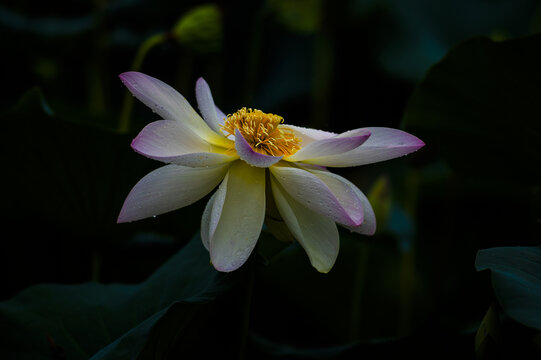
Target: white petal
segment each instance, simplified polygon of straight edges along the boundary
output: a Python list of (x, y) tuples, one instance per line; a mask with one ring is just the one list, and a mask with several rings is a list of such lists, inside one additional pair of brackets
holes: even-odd
[(195, 168), (173, 165), (167, 165), (157, 169), (148, 174), (139, 181), (130, 192), (125, 201), (118, 218), (118, 222), (130, 222), (153, 216), (159, 215), (192, 204), (210, 192), (223, 179), (230, 164), (225, 164), (213, 167)]
[(348, 136), (337, 136), (314, 141), (306, 145), (303, 144), (302, 148), (294, 154), (286, 158), (287, 161), (303, 161), (309, 159), (325, 156), (338, 155), (347, 152), (356, 148), (365, 142), (370, 137), (370, 132), (364, 129), (358, 129), (352, 132), (348, 132)]
[[(315, 175), (303, 169), (290, 166), (279, 163), (269, 168), (272, 174), (289, 194), (296, 200), (308, 208), (325, 216), (341, 224), (349, 226), (357, 226), (361, 224), (363, 220), (363, 216), (362, 207), (357, 203), (355, 198), (350, 202), (341, 199), (353, 191), (344, 189), (334, 195), (333, 190)], [(340, 195), (340, 199), (336, 197)]]
[(241, 161), (237, 161), (231, 166), (226, 183), (223, 187), (225, 195), (220, 213), (212, 211), (210, 223), (214, 223), (216, 217), (220, 216), (214, 233), (209, 242), (211, 260), (215, 268), (220, 271), (229, 272), (237, 269), (247, 260), (255, 246), (261, 231), (265, 214), (265, 169), (253, 167)]
[(200, 233), (202, 242), (205, 248), (209, 251), (210, 224), (210, 218), (215, 197), (216, 193), (214, 193), (209, 200), (206, 205), (202, 215), (201, 222), (201, 226)]
[(228, 147), (230, 143), (227, 138), (212, 131), (183, 96), (170, 86), (157, 79), (138, 72), (125, 72), (120, 75), (121, 80), (132, 93), (136, 97), (164, 119), (169, 119), (184, 122), (197, 134), (202, 138), (213, 144)]
[(217, 114), (218, 120), (219, 125), (222, 126), (224, 125), (225, 120), (227, 117), (225, 113), (216, 106), (215, 109)]
[(227, 173), (223, 180), (218, 189), (212, 196), (209, 200), (207, 204), (203, 213), (201, 224), (201, 236), (203, 244), (208, 251), (210, 248), (210, 240), (213, 236), (219, 221), (223, 206), (227, 187), (228, 175)]
[(291, 129), (294, 132), (295, 136), (301, 139), (301, 146), (305, 146), (313, 142), (313, 141), (320, 140), (336, 136), (338, 134), (334, 133), (316, 129), (301, 127), (288, 124), (280, 126)]
[(196, 98), (198, 105), (200, 111), (205, 121), (213, 130), (219, 134), (222, 134), (218, 117), (216, 109), (210, 88), (208, 84), (203, 78), (199, 78), (196, 83)]
[(225, 149), (216, 147), (211, 145), (202, 139), (191, 130), (185, 123), (171, 120), (159, 120), (151, 123), (141, 130), (137, 137), (133, 140), (131, 145), (134, 150), (145, 156), (156, 160), (174, 164), (194, 167), (211, 166), (233, 161), (239, 156), (231, 156), (223, 153)]
[(303, 206), (289, 195), (273, 177), (271, 177), (271, 183), (273, 195), (278, 209), (287, 226), (300, 244), (305, 250), (309, 258), (312, 265), (320, 272), (327, 273), (333, 266), (337, 257), (339, 249), (339, 234), (334, 222), (330, 219)]
[(305, 162), (323, 166), (336, 167), (345, 167), (356, 166), (378, 162), (391, 159), (402, 156), (417, 150), (425, 145), (421, 140), (414, 136), (403, 131), (395, 129), (378, 127), (369, 127), (364, 129), (370, 131), (371, 135), (365, 143), (358, 147), (348, 152), (342, 154), (309, 159)]
[(344, 207), (350, 211), (356, 211), (359, 207), (363, 213), (363, 220), (361, 224), (357, 226), (344, 226), (351, 231), (367, 235), (374, 235), (376, 228), (376, 221), (374, 212), (370, 203), (362, 191), (356, 186), (348, 180), (340, 176), (325, 170), (320, 170), (312, 168), (307, 168), (307, 170), (314, 174), (326, 184)]
[(193, 167), (203, 167), (214, 166), (234, 161), (234, 160), (238, 159), (238, 156), (232, 156), (221, 153), (209, 152), (203, 152), (201, 153), (191, 153), (177, 156), (169, 158), (157, 159), (166, 162), (184, 166)]
[(191, 152), (200, 152), (211, 151), (212, 147), (205, 141), (196, 134), (193, 131), (187, 124), (179, 121), (169, 120), (159, 120), (151, 123), (144, 127), (132, 142), (132, 148), (143, 155), (151, 157), (168, 157)]

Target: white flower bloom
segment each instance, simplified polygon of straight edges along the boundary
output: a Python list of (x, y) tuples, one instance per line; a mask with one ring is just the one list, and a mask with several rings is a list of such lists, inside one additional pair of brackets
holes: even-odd
[(190, 105), (182, 95), (161, 81), (141, 73), (128, 72), (120, 75), (122, 81), (134, 95), (164, 119), (148, 124), (132, 142), (133, 149), (145, 156), (168, 164), (151, 172), (140, 180), (129, 193), (118, 218), (118, 222), (128, 222), (154, 216), (192, 204), (218, 187), (206, 206), (202, 217), (201, 234), (204, 246), (209, 250), (212, 263), (217, 270), (228, 272), (237, 269), (247, 260), (255, 246), (263, 225), (266, 209), (266, 186), (270, 186), (274, 202), (283, 220), (295, 238), (305, 250), (313, 266), (320, 272), (328, 272), (335, 262), (339, 248), (339, 237), (336, 223), (362, 234), (372, 235), (375, 231), (376, 223), (373, 211), (365, 195), (351, 182), (328, 171), (325, 167), (350, 167), (387, 160), (413, 152), (425, 144), (418, 138), (400, 130), (374, 127), (356, 129), (340, 134), (283, 124), (283, 117), (245, 108), (227, 116), (215, 106), (208, 84), (201, 78), (196, 83), (196, 97), (202, 118)]

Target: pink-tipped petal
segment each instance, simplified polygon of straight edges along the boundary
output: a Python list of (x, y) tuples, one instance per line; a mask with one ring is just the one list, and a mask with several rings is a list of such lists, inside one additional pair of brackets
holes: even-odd
[(425, 145), (423, 141), (412, 135), (403, 131), (395, 129), (378, 127), (363, 128), (371, 132), (371, 136), (360, 146), (348, 152), (338, 155), (324, 156), (307, 160), (304, 162), (331, 167), (347, 167), (363, 165), (387, 160), (406, 155), (417, 150)]
[(159, 120), (151, 123), (141, 130), (137, 137), (132, 141), (132, 148), (137, 152), (145, 156), (156, 160), (179, 165), (194, 167), (212, 166), (221, 164), (235, 160), (237, 157), (213, 151), (213, 147), (198, 136), (187, 126), (183, 122), (168, 120)]
[(209, 126), (212, 129), (219, 134), (222, 134), (219, 121), (218, 116), (211, 91), (209, 85), (203, 78), (199, 78), (196, 83), (196, 98), (198, 105), (200, 111), (205, 121)]
[(271, 173), (285, 190), (296, 200), (306, 207), (331, 219), (341, 224), (349, 226), (357, 226), (361, 224), (363, 220), (363, 212), (362, 207), (354, 198), (351, 203), (342, 199), (352, 193), (351, 189), (342, 188), (340, 193), (334, 194), (331, 188), (315, 175), (310, 172), (303, 169), (285, 165), (276, 165), (270, 168)]
[[(218, 190), (226, 193), (220, 211), (213, 211), (210, 222), (214, 223), (218, 219), (213, 235), (209, 237), (209, 243), (211, 260), (215, 268), (220, 271), (229, 272), (236, 270), (248, 259), (255, 246), (261, 231), (265, 214), (265, 170), (251, 166), (241, 161), (237, 161), (230, 168), (225, 186)], [(215, 202), (213, 208), (217, 207)]]
[(365, 235), (374, 235), (376, 231), (376, 219), (374, 211), (369, 201), (362, 191), (355, 187), (356, 196), (361, 202), (363, 207), (364, 215), (364, 219), (361, 225), (357, 226), (351, 227), (346, 226), (350, 231)]
[(365, 143), (370, 136), (370, 131), (363, 129), (358, 129), (353, 132), (349, 132), (348, 136), (338, 136), (314, 141), (304, 146), (296, 153), (286, 158), (289, 161), (299, 161), (326, 156), (339, 155), (354, 149)]
[(160, 120), (151, 123), (144, 127), (133, 141), (131, 145), (134, 150), (143, 155), (155, 159), (160, 160), (164, 158), (196, 152), (210, 152), (212, 149), (211, 145), (206, 142), (196, 134), (193, 131), (186, 123), (170, 120)]
[(170, 86), (159, 80), (139, 72), (124, 72), (119, 77), (132, 94), (164, 119), (168, 119), (183, 122), (202, 138), (211, 143), (223, 146), (227, 146), (225, 137), (218, 134), (211, 130), (205, 122), (182, 95)]
[(173, 88), (160, 80), (139, 72), (126, 72), (118, 75), (124, 84), (132, 93), (136, 97), (142, 102), (163, 118), (168, 119), (180, 120), (190, 122), (198, 122), (202, 120), (185, 98)]
[(278, 209), (287, 226), (293, 235), (305, 250), (313, 267), (317, 269), (319, 272), (326, 273), (331, 270), (337, 257), (339, 249), (339, 235), (335, 222), (324, 216), (305, 207), (291, 197), (273, 177), (271, 177), (271, 183), (273, 196)]
[(158, 215), (184, 207), (193, 203), (209, 193), (223, 179), (230, 164), (226, 164), (213, 167), (195, 168), (173, 165), (166, 165), (151, 172), (141, 179), (133, 188), (127, 197), (122, 208), (118, 218), (117, 223), (130, 222)]
[(244, 138), (238, 129), (235, 129), (235, 146), (237, 153), (242, 160), (253, 166), (258, 167), (264, 168), (269, 167), (274, 164), (281, 160), (284, 156), (272, 156), (263, 154), (256, 152)]
[(376, 221), (374, 212), (367, 198), (358, 187), (348, 180), (338, 175), (325, 170), (321, 170), (312, 168), (308, 169), (308, 171), (315, 175), (328, 186), (338, 199), (344, 208), (351, 209), (348, 211), (358, 211), (359, 208), (362, 209), (363, 215), (363, 220), (361, 224), (356, 226), (344, 226), (351, 231), (367, 235), (374, 235), (376, 228)]

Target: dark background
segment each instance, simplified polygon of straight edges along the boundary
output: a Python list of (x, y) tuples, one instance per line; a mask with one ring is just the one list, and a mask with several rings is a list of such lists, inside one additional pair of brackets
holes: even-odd
[[(541, 30), (541, 7), (537, 1), (325, 1), (321, 0), (220, 2), (195, 17), (191, 11), (205, 3), (196, 1), (82, 0), (74, 1), (5, 1), (0, 5), (1, 87), (3, 170), (1, 270), (2, 278), (1, 300), (8, 300), (29, 286), (42, 283), (140, 283), (197, 234), (206, 198), (187, 208), (140, 222), (116, 225), (116, 217), (129, 190), (145, 173), (161, 165), (132, 152), (129, 142), (145, 124), (158, 118), (136, 100), (127, 127), (121, 124), (127, 94), (117, 75), (133, 69), (138, 48), (151, 36), (164, 33), (164, 40), (150, 49), (138, 70), (171, 84), (195, 106), (194, 82), (203, 76), (212, 89), (216, 104), (227, 114), (245, 105), (284, 116), (286, 123), (338, 132), (365, 126), (403, 128), (424, 140), (427, 146), (412, 155), (378, 164), (334, 171), (354, 182), (372, 201), (378, 220), (378, 232), (373, 238), (341, 232), (341, 251), (336, 265), (328, 275), (318, 274), (295, 244), (271, 259), (267, 250), (253, 256), (254, 285), (245, 354), (249, 358), (353, 358), (405, 354), (439, 358), (449, 355), (475, 359), (475, 334), (488, 308), (497, 307), (488, 272), (477, 273), (474, 266), (477, 250), (491, 247), (539, 244), (540, 222), (539, 152), (534, 122), (540, 112), (534, 107), (539, 90), (539, 49), (539, 39), (497, 48), (492, 45), (534, 34)], [(534, 359), (540, 348), (533, 331), (507, 318), (500, 308), (502, 327), (501, 354), (523, 354)], [(235, 296), (244, 290), (244, 270), (240, 270), (243, 280), (219, 299), (211, 315), (214, 321), (232, 321), (223, 313), (244, 311)], [(497, 98), (483, 98), (485, 94), (507, 97), (513, 113), (502, 115)], [(504, 94), (506, 85), (516, 82), (523, 91)], [(193, 351), (173, 346), (169, 357)], [(230, 341), (217, 335), (208, 342)], [(530, 79), (538, 85), (521, 86)]]

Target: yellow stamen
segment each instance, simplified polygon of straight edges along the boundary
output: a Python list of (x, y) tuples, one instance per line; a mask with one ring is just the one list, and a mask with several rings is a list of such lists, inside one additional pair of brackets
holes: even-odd
[(247, 108), (243, 108), (232, 114), (226, 117), (222, 130), (226, 136), (231, 135), (235, 136), (235, 129), (239, 129), (244, 138), (256, 152), (263, 154), (275, 156), (288, 156), (297, 152), (301, 147), (299, 144), (302, 139), (297, 138), (292, 130), (281, 125), (284, 121), (282, 117), (270, 113), (268, 114), (256, 109)]

